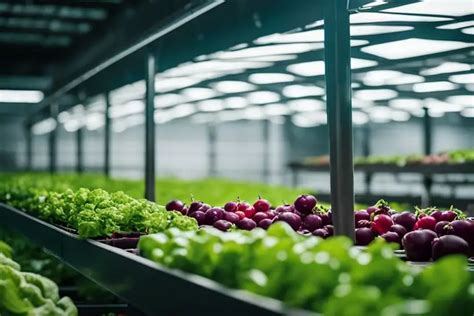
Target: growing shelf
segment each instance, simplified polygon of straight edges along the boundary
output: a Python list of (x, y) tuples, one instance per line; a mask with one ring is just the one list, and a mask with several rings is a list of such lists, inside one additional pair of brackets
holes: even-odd
[[(86, 277), (112, 293), (137, 310), (137, 315), (188, 314), (198, 311), (204, 313), (223, 311), (229, 315), (315, 315), (314, 313), (286, 308), (281, 302), (241, 291), (228, 289), (211, 280), (198, 276), (161, 267), (146, 259), (123, 250), (92, 240), (81, 240), (77, 236), (4, 204), (0, 203), (0, 223), (22, 234), (43, 248), (48, 252)], [(186, 298), (185, 304), (182, 298)]]

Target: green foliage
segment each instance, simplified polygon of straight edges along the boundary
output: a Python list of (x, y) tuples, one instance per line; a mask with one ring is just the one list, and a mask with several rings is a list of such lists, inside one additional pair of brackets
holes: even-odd
[(392, 247), (380, 239), (364, 250), (353, 248), (350, 240), (340, 237), (325, 240), (315, 237), (304, 237), (296, 233), (285, 223), (280, 222), (271, 226), (268, 230), (237, 231), (224, 233), (213, 228), (207, 228), (196, 231), (183, 231), (171, 229), (161, 233), (141, 237), (139, 244), (140, 254), (162, 265), (208, 277), (229, 287), (242, 289), (281, 300), (290, 306), (317, 311), (327, 316), (382, 315), (390, 316), (415, 315), (447, 315), (449, 311), (456, 311), (455, 315), (467, 315), (465, 311), (472, 310), (474, 281), (469, 279), (465, 259), (453, 257), (442, 260), (423, 271), (402, 261), (394, 255)]
[[(60, 298), (57, 285), (52, 281), (42, 276), (33, 273), (20, 271), (20, 265), (7, 256), (4, 252), (0, 252), (0, 315), (35, 316), (77, 316), (78, 312), (72, 301), (68, 297)], [(5, 246), (1, 248), (5, 249), (6, 244), (1, 242)]]

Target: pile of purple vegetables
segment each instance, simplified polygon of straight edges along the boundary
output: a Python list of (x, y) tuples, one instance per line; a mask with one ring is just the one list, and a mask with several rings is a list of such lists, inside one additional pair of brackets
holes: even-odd
[[(367, 209), (354, 212), (356, 245), (365, 246), (377, 238), (382, 238), (391, 243), (395, 243), (399, 249), (404, 249), (408, 260), (415, 261), (425, 261), (434, 260), (449, 254), (462, 254), (466, 256), (474, 256), (474, 218), (467, 218), (462, 211), (453, 208), (446, 210), (439, 210), (435, 208), (417, 209), (415, 213), (407, 211), (398, 212), (390, 208), (385, 201), (381, 200)], [(196, 219), (199, 225), (208, 225), (223, 231), (227, 231), (235, 227), (246, 230), (251, 230), (257, 227), (266, 229), (275, 222), (283, 221), (290, 225), (294, 230), (304, 235), (312, 235), (324, 238), (334, 235), (334, 228), (332, 224), (331, 210), (319, 205), (317, 199), (311, 195), (301, 195), (291, 204), (285, 204), (273, 208), (268, 201), (260, 197), (252, 205), (244, 201), (232, 201), (227, 203), (222, 207), (214, 207), (202, 202), (194, 201), (188, 206), (178, 200), (172, 200), (166, 206), (167, 211), (177, 211)]]

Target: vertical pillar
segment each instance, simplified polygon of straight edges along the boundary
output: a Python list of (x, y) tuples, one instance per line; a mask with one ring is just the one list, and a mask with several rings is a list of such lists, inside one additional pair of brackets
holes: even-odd
[(106, 94), (105, 92), (105, 102), (106, 106), (105, 111), (105, 130), (104, 151), (104, 173), (108, 178), (110, 175), (110, 163), (111, 131), (110, 106), (110, 96), (108, 91)]
[(215, 177), (217, 174), (217, 153), (216, 149), (217, 137), (216, 124), (212, 122), (211, 122), (207, 124), (208, 134), (208, 165), (208, 175), (211, 177)]
[(350, 33), (349, 14), (346, 0), (326, 1), (324, 21), (325, 43), (325, 65), (327, 108), (330, 148), (330, 162), (332, 215), (335, 228), (335, 234), (348, 236), (354, 240), (354, 223), (353, 216), (354, 200), (352, 136), (351, 76), (350, 59)]
[[(424, 155), (430, 155), (432, 152), (432, 121), (429, 112), (428, 108), (424, 107), (423, 127)], [(426, 207), (430, 206), (432, 198), (431, 195), (431, 189), (433, 181), (431, 175), (425, 175), (423, 178), (423, 182), (425, 193), (422, 197), (421, 202), (422, 207)]]
[[(363, 130), (362, 131), (363, 156), (366, 157), (370, 156), (370, 152), (371, 152), (370, 148), (371, 130), (370, 124), (369, 122), (362, 126)], [(366, 172), (364, 181), (365, 179), (366, 192), (369, 196), (370, 192), (370, 188), (372, 177), (372, 173), (368, 172)]]
[(263, 169), (262, 167), (263, 178), (264, 182), (268, 183), (270, 182), (271, 164), (270, 166), (271, 150), (270, 136), (271, 122), (267, 119), (262, 120), (263, 126), (263, 144), (264, 142), (263, 149)]
[(49, 145), (49, 169), (50, 173), (55, 173), (57, 170), (57, 128), (58, 108), (58, 104), (53, 102), (50, 106), (50, 117), (55, 120), (55, 126), (53, 130), (49, 133), (48, 141)]
[(26, 149), (26, 170), (30, 172), (33, 170), (32, 163), (32, 148), (33, 144), (32, 129), (32, 125), (31, 121), (27, 121), (25, 125), (25, 129)]
[(83, 157), (83, 128), (81, 125), (76, 132), (76, 172), (81, 174), (84, 170)]
[(145, 101), (145, 198), (151, 201), (155, 201), (155, 122), (154, 117), (155, 111), (154, 107), (155, 87), (155, 57), (150, 49), (146, 54), (145, 71), (146, 90)]

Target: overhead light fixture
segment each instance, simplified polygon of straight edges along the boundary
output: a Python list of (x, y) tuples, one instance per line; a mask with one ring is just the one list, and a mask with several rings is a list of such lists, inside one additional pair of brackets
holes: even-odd
[(424, 106), (426, 107), (433, 112), (439, 112), (443, 113), (452, 112), (460, 112), (463, 108), (463, 106), (458, 104), (454, 104), (446, 102), (441, 101), (437, 99), (432, 98), (428, 98), (424, 100)]
[(307, 112), (321, 110), (325, 108), (325, 104), (323, 101), (314, 99), (299, 99), (295, 100), (292, 100), (287, 102), (288, 105), (291, 110), (297, 112)]
[(280, 97), (278, 93), (269, 91), (257, 91), (255, 92), (250, 93), (247, 95), (247, 99), (250, 104), (261, 104), (274, 103), (280, 101)]
[(85, 118), (85, 125), (87, 130), (91, 131), (96, 130), (104, 126), (105, 124), (105, 113), (94, 112), (92, 113), (88, 113)]
[[(314, 61), (310, 62), (307, 62), (292, 64), (286, 67), (288, 71), (301, 76), (309, 77), (321, 75), (324, 75), (325, 71), (325, 66), (324, 61)], [(358, 69), (370, 67), (375, 66), (379, 63), (375, 62), (377, 61), (355, 58), (351, 58), (351, 69)]]
[(180, 89), (192, 86), (202, 81), (202, 79), (195, 77), (180, 77), (166, 78), (157, 76), (155, 80), (155, 88), (156, 92), (163, 93)]
[(474, 106), (474, 95), (457, 95), (453, 96), (449, 96), (446, 100), (447, 102), (464, 106), (470, 107)]
[(264, 111), (267, 116), (278, 116), (287, 115), (291, 113), (291, 112), (288, 106), (284, 104), (278, 103), (271, 103), (273, 104), (268, 104), (264, 106)]
[(423, 105), (422, 100), (418, 99), (396, 99), (388, 101), (388, 105), (392, 108), (400, 110), (409, 111), (407, 112), (417, 111), (423, 107)]
[(303, 53), (311, 51), (319, 50), (324, 48), (324, 43), (295, 43), (293, 44), (280, 44), (261, 46), (247, 48), (242, 50), (232, 51), (226, 51), (213, 54), (210, 56), (213, 58), (225, 60), (230, 59), (237, 59), (258, 57), (276, 55), (283, 55)]
[(449, 16), (457, 17), (458, 16), (465, 16), (469, 15), (474, 14), (474, 7), (471, 0), (452, 0), (448, 3), (444, 0), (432, 0), (428, 1), (423, 1), (387, 9), (381, 11), (385, 12), (402, 13), (415, 14)]
[(224, 94), (239, 93), (244, 92), (251, 91), (256, 89), (257, 88), (253, 85), (243, 81), (232, 80), (229, 80), (225, 81), (221, 81), (211, 84), (211, 87), (217, 91)]
[(385, 34), (397, 32), (402, 32), (412, 30), (415, 28), (411, 26), (396, 26), (374, 25), (354, 25), (349, 28), (351, 29), (350, 30), (351, 36), (363, 36), (381, 34)]
[(358, 90), (354, 92), (354, 97), (358, 99), (369, 101), (375, 101), (392, 99), (398, 96), (398, 95), (397, 91), (389, 89), (366, 89), (362, 90)]
[(471, 108), (466, 108), (462, 110), (460, 114), (464, 117), (470, 118), (474, 118), (474, 107), (469, 107)]
[(374, 12), (360, 12), (362, 13), (350, 14), (350, 20), (351, 24), (367, 23), (390, 22), (437, 22), (453, 20), (451, 18), (431, 16), (419, 15), (412, 15), (394, 14)]
[(325, 94), (325, 90), (322, 88), (318, 86), (314, 85), (290, 85), (283, 88), (282, 93), (285, 97), (290, 98), (301, 98), (315, 96), (321, 96)]
[(249, 81), (256, 84), (271, 84), (278, 83), (291, 82), (296, 80), (295, 76), (289, 74), (281, 73), (254, 73), (249, 76)]
[(352, 111), (352, 120), (355, 125), (361, 125), (365, 124), (369, 122), (369, 117), (366, 113), (359, 111)]
[(145, 109), (145, 103), (141, 100), (134, 100), (121, 105), (114, 106), (110, 107), (109, 112), (109, 116), (113, 119), (122, 117), (127, 116), (132, 114), (143, 113)]
[(36, 90), (0, 90), (0, 102), (11, 103), (37, 103), (43, 101), (44, 95), (42, 91)]
[(261, 120), (266, 118), (266, 116), (262, 107), (258, 106), (252, 106), (243, 110), (244, 116), (245, 119), (252, 120)]
[(305, 128), (314, 127), (327, 123), (327, 117), (326, 112), (322, 111), (311, 111), (313, 112), (298, 113), (293, 115), (292, 118), (292, 123), (297, 126)]
[(430, 68), (425, 69), (421, 71), (420, 72), (421, 75), (426, 76), (436, 75), (446, 73), (451, 73), (456, 72), (467, 71), (471, 70), (471, 66), (470, 65), (466, 63), (452, 62), (444, 62), (438, 66)]
[(241, 60), (259, 62), (276, 62), (290, 60), (296, 59), (299, 57), (296, 55), (292, 54), (289, 54), (285, 55), (269, 55), (256, 57), (246, 58)]
[(198, 102), (197, 105), (197, 106), (200, 111), (207, 112), (213, 112), (220, 111), (224, 109), (224, 104), (222, 100), (218, 99), (209, 99), (211, 100), (206, 100)]
[(410, 115), (408, 112), (396, 110), (391, 112), (391, 118), (393, 121), (400, 122), (404, 122), (409, 120), (410, 119)]
[(463, 74), (453, 75), (449, 77), (449, 81), (460, 84), (474, 84), (474, 75), (473, 73), (469, 73), (467, 74)]
[(188, 102), (190, 101), (194, 101), (213, 98), (214, 97), (218, 95), (214, 90), (208, 88), (196, 87), (194, 88), (187, 88), (183, 90), (181, 92)]
[(224, 98), (223, 100), (225, 107), (229, 109), (239, 109), (247, 107), (249, 104), (246, 98), (237, 96), (233, 97)]
[(233, 61), (232, 62), (220, 60), (208, 60), (210, 61), (196, 62), (190, 62), (181, 64), (173, 68), (166, 70), (160, 74), (160, 77), (175, 77), (198, 76), (204, 73), (226, 73), (241, 72), (242, 70), (268, 67), (272, 65), (272, 63), (266, 62), (247, 61), (243, 60)]
[(376, 123), (386, 123), (390, 121), (392, 117), (392, 111), (390, 108), (383, 106), (375, 106), (364, 110), (369, 113), (368, 114), (370, 118), (370, 120)]
[(259, 45), (272, 44), (290, 43), (309, 42), (324, 42), (324, 30), (320, 29), (316, 30), (290, 33), (278, 33), (265, 36), (259, 38), (254, 41), (254, 43)]
[[(434, 54), (442, 52), (445, 52), (474, 46), (474, 44), (457, 41), (435, 40), (431, 40), (416, 38), (411, 38), (409, 39), (401, 40), (372, 45), (361, 48), (361, 51), (391, 60), (402, 59)], [(406, 48), (410, 46), (410, 50)]]
[(445, 91), (454, 90), (458, 88), (459, 88), (459, 86), (448, 81), (439, 81), (435, 82), (431, 82), (417, 83), (413, 85), (413, 91), (419, 93), (423, 93), (437, 91)]
[(463, 22), (458, 22), (447, 24), (435, 27), (438, 29), (458, 29), (467, 27), (474, 26), (474, 21), (461, 21)]
[(463, 33), (469, 35), (474, 35), (474, 27), (468, 27), (470, 28), (465, 28), (460, 31)]
[(51, 132), (56, 129), (57, 124), (56, 120), (52, 118), (47, 118), (37, 123), (32, 126), (32, 133), (35, 135), (42, 135), (47, 134)]
[(168, 94), (162, 94), (155, 96), (154, 101), (155, 108), (166, 108), (172, 106), (174, 106), (185, 101), (185, 99), (182, 95), (178, 94), (170, 93), (166, 93)]

